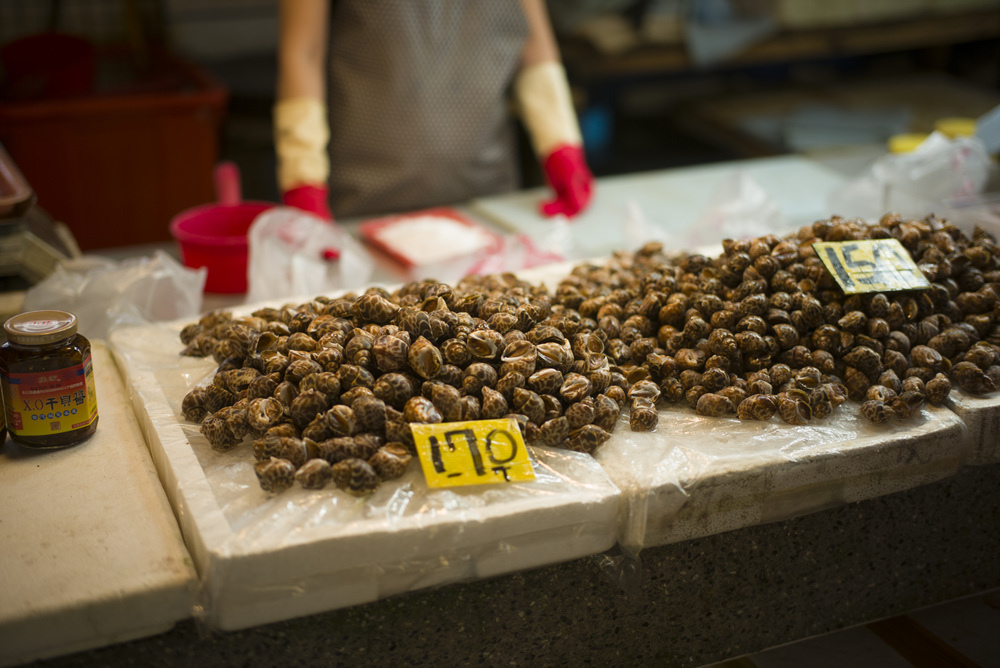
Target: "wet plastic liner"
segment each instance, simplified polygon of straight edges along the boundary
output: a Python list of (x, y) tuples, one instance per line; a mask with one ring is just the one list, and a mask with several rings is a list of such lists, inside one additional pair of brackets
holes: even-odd
[(909, 420), (873, 425), (858, 414), (858, 403), (846, 402), (828, 418), (793, 427), (774, 417), (768, 422), (741, 421), (734, 417), (703, 417), (686, 407), (661, 407), (658, 428), (652, 432), (631, 432), (624, 423), (594, 456), (622, 490), (625, 504), (619, 540), (624, 548), (633, 551), (782, 520), (923, 485), (952, 475), (965, 463), (969, 450), (965, 425), (959, 417), (944, 407), (925, 407)]
[[(115, 330), (110, 341), (152, 456), (202, 580), (201, 608), (195, 612), (207, 627), (231, 630), (368, 602), (398, 594), (459, 581), (489, 577), (600, 553), (614, 546), (620, 493), (591, 456), (559, 449), (530, 447), (536, 476), (535, 482), (429, 490), (415, 461), (401, 479), (385, 482), (369, 497), (355, 497), (331, 486), (315, 492), (295, 487), (274, 497), (261, 490), (253, 471), (250, 439), (225, 454), (213, 451), (195, 423), (185, 422), (179, 409), (182, 398), (194, 385), (209, 382), (216, 366), (211, 358), (181, 357), (180, 330), (186, 321)], [(248, 313), (261, 305), (238, 310)]]
[[(975, 444), (963, 419), (944, 407), (925, 406), (911, 418), (874, 425), (859, 415), (859, 403), (849, 401), (835, 409), (830, 417), (799, 426), (789, 425), (776, 416), (765, 422), (742, 421), (735, 417), (703, 417), (685, 404), (672, 405), (660, 401), (658, 426), (651, 432), (631, 432), (625, 410), (611, 438), (593, 454), (624, 496), (618, 540), (625, 555), (637, 556), (642, 549), (786, 519), (927, 484), (953, 475), (969, 460)], [(554, 288), (573, 266), (567, 263), (521, 272), (518, 277)], [(626, 585), (628, 570), (640, 567), (626, 559), (613, 559), (606, 570)]]
[[(204, 618), (214, 626), (230, 629), (371, 601), (398, 593), (594, 555), (603, 571), (629, 590), (641, 577), (640, 553), (643, 549), (790, 518), (919, 486), (951, 476), (969, 461), (973, 442), (962, 418), (946, 408), (925, 406), (913, 417), (875, 426), (860, 416), (854, 401), (838, 407), (829, 418), (794, 427), (775, 417), (766, 422), (744, 422), (732, 417), (702, 417), (686, 406), (661, 405), (659, 423), (654, 432), (631, 432), (625, 415), (611, 437), (592, 457), (557, 449), (532, 448), (538, 480), (529, 484), (453, 490), (428, 491), (415, 464), (401, 480), (383, 484), (371, 497), (359, 499), (338, 491), (310, 492), (297, 488), (271, 498), (259, 489), (252, 470), (248, 442), (223, 455), (212, 451), (196, 426), (180, 418), (179, 403), (189, 389), (208, 380), (215, 365), (209, 360), (179, 357), (181, 323), (118, 331), (111, 339), (154, 458), (204, 583)], [(520, 272), (518, 277), (553, 288), (572, 266), (568, 263)], [(620, 550), (608, 552), (617, 540)]]

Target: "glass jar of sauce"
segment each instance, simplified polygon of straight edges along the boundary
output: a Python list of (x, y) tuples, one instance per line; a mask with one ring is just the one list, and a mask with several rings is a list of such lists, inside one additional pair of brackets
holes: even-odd
[(90, 437), (97, 429), (98, 411), (90, 342), (78, 332), (77, 317), (71, 313), (55, 310), (25, 312), (12, 317), (3, 324), (7, 340), (0, 347), (0, 378), (7, 429), (13, 441), (24, 446), (36, 448), (58, 448), (76, 444)]

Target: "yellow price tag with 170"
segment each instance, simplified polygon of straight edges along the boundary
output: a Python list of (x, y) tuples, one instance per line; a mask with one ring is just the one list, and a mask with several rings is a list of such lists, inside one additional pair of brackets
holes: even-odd
[(420, 463), (429, 488), (532, 481), (535, 476), (527, 450), (515, 419), (504, 419), (410, 425)]

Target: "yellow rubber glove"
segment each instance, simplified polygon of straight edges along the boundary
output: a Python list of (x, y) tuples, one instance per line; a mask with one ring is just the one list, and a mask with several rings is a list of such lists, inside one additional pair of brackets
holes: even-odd
[(523, 69), (514, 80), (514, 95), (520, 109), (521, 118), (529, 134), (534, 151), (542, 166), (550, 185), (555, 192), (555, 199), (541, 204), (541, 212), (548, 216), (562, 214), (572, 218), (589, 204), (593, 190), (593, 177), (586, 163), (581, 135), (564, 68), (558, 61), (548, 61)]
[(292, 98), (278, 101), (274, 109), (275, 146), (277, 159), (277, 179), (284, 203), (332, 220), (328, 202), (329, 160), (327, 150), (329, 139), (329, 130), (326, 105), (316, 98)]

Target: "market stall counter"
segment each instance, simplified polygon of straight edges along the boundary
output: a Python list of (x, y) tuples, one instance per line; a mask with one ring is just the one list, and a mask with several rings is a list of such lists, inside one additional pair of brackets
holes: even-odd
[(891, 495), (844, 505), (782, 522), (760, 525), (644, 550), (636, 562), (614, 552), (473, 582), (448, 585), (370, 603), (232, 632), (210, 632), (193, 620), (178, 623), (169, 633), (48, 661), (43, 666), (125, 666), (329, 664), (381, 665), (572, 665), (590, 662), (620, 665), (699, 666), (1000, 587), (999, 540), (994, 528), (1000, 520), (1000, 495), (995, 484), (1000, 466), (967, 467), (951, 478)]
[(8, 664), (84, 650), (163, 632), (190, 616), (197, 588), (197, 575), (151, 461), (113, 357), (102, 341), (93, 343), (93, 362), (100, 422), (98, 431), (86, 441), (67, 449), (34, 450), (6, 441), (0, 471), (0, 503), (3, 509), (0, 542), (4, 546), (0, 582), (0, 664)]
[[(999, 586), (995, 524), (1000, 517), (1000, 492), (987, 483), (998, 464), (962, 468), (982, 445), (962, 418), (944, 407), (924, 405), (892, 422), (871, 424), (850, 400), (825, 419), (810, 425), (704, 416), (682, 404), (661, 408), (651, 424), (636, 428), (623, 409), (606, 441), (577, 451), (533, 445), (537, 481), (502, 492), (429, 490), (415, 469), (360, 499), (341, 489), (292, 489), (272, 495), (257, 487), (250, 442), (212, 441), (184, 405), (193, 388), (210, 383), (217, 360), (181, 356), (183, 322), (119, 331), (112, 340), (138, 420), (197, 566), (201, 585), (194, 619), (159, 637), (69, 657), (63, 663), (196, 660), (222, 663), (349, 660), (366, 665), (411, 662), (555, 665), (590, 660), (699, 665)], [(782, 169), (789, 183), (808, 171), (832, 188), (841, 178), (798, 158), (714, 167), (702, 175), (719, 180)], [(519, 276), (554, 288), (569, 267), (550, 266)], [(627, 210), (628, 189), (609, 188), (605, 205)], [(691, 205), (667, 219), (688, 227), (698, 214)], [(824, 217), (817, 199), (814, 214), (794, 205), (793, 220)], [(781, 193), (802, 192), (780, 187), (773, 195), (779, 212), (788, 206)], [(267, 313), (268, 304), (234, 306), (234, 311)]]

